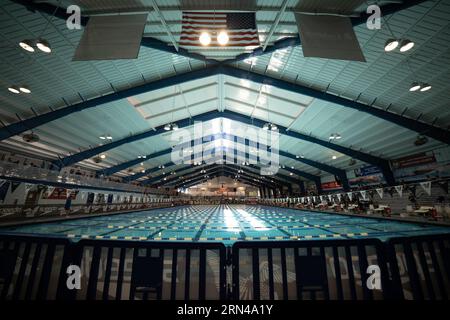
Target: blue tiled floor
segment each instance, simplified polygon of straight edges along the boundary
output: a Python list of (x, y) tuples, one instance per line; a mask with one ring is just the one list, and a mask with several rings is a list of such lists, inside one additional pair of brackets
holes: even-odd
[(155, 241), (222, 241), (226, 244), (231, 244), (238, 240), (299, 240), (373, 237), (386, 240), (392, 237), (442, 233), (450, 233), (449, 227), (373, 219), (315, 212), (301, 211), (292, 209), (255, 206), (237, 205), (233, 206), (190, 206), (160, 209), (98, 217), (87, 218), (6, 228), (1, 228), (0, 233), (29, 234), (59, 236), (77, 239), (82, 238), (129, 239)]

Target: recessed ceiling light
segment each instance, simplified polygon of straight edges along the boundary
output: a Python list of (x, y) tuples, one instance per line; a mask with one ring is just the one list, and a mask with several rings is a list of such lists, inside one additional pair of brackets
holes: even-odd
[(400, 52), (405, 52), (409, 50), (414, 47), (414, 42), (408, 39), (404, 39), (400, 44)]
[(31, 91), (28, 87), (24, 86), (20, 86), (19, 89), (20, 91), (24, 93), (29, 94), (31, 93)]
[(41, 50), (43, 52), (47, 53), (51, 53), (52, 50), (51, 49), (50, 45), (47, 40), (43, 39), (38, 39), (38, 41), (36, 43), (37, 48)]
[(388, 39), (385, 44), (384, 50), (387, 52), (389, 52), (395, 49), (399, 45), (399, 41), (395, 39)]
[(422, 87), (421, 86), (419, 83), (415, 82), (413, 83), (412, 84), (409, 90), (409, 91), (413, 92), (418, 90)]
[(23, 49), (29, 52), (34, 52), (35, 50), (33, 46), (33, 41), (28, 39), (26, 39), (19, 42), (19, 46)]
[(202, 32), (199, 38), (200, 43), (204, 46), (208, 46), (211, 42), (211, 37), (208, 32)]
[(8, 90), (13, 93), (18, 94), (20, 93), (20, 91), (17, 87), (13, 86), (9, 87), (8, 86)]
[(422, 92), (424, 92), (429, 90), (433, 87), (429, 84), (423, 84), (423, 87), (419, 90)]

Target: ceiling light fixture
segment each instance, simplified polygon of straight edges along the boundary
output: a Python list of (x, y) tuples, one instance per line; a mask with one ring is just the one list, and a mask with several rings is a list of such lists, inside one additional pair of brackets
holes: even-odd
[(20, 86), (19, 89), (22, 93), (30, 94), (31, 92), (31, 90), (26, 86)]
[(19, 46), (23, 49), (29, 52), (34, 52), (35, 50), (33, 46), (33, 41), (29, 39), (26, 39), (19, 42)]
[(412, 83), (410, 88), (409, 91), (413, 92), (418, 90), (422, 87), (421, 86), (419, 83), (415, 82), (413, 83)]
[(200, 43), (204, 46), (208, 46), (211, 42), (211, 37), (208, 32), (202, 32), (199, 38)]
[(222, 45), (222, 46), (227, 44), (229, 40), (229, 37), (226, 31), (220, 31), (217, 37), (217, 40), (220, 45)]
[(342, 138), (340, 134), (338, 133), (332, 133), (331, 135), (330, 133), (329, 139), (332, 140), (338, 140)]
[(427, 83), (423, 83), (415, 82), (411, 84), (409, 91), (412, 92), (420, 91), (421, 92), (425, 92), (431, 89), (433, 87), (429, 84)]
[(408, 51), (414, 47), (415, 43), (408, 39), (403, 39), (400, 44), (400, 52), (404, 52)]
[(20, 93), (20, 89), (18, 87), (14, 86), (10, 86), (9, 88), (8, 86), (8, 90), (13, 93), (15, 94), (19, 94)]
[(173, 130), (175, 131), (179, 129), (178, 125), (175, 123), (169, 123), (164, 126), (164, 130), (167, 131)]
[(422, 92), (424, 92), (429, 90), (433, 87), (429, 84), (424, 83), (423, 85), (422, 83), (422, 88), (419, 90)]
[(388, 39), (385, 44), (384, 49), (387, 52), (389, 52), (397, 48), (399, 44), (399, 41), (395, 39)]
[(44, 39), (41, 38), (37, 40), (36, 45), (38, 49), (45, 53), (51, 53), (52, 50), (48, 41)]
[(276, 131), (278, 129), (277, 125), (273, 124), (273, 123), (268, 122), (264, 124), (262, 128), (263, 130), (267, 130)]
[(105, 159), (106, 158), (106, 154), (101, 154), (100, 157), (101, 159)]
[(332, 158), (333, 160), (337, 159), (337, 156), (333, 155)]

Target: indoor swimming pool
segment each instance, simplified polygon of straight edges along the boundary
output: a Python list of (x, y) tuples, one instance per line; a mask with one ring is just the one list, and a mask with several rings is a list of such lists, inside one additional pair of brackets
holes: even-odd
[(307, 240), (363, 238), (375, 238), (386, 240), (393, 237), (422, 235), (429, 234), (450, 233), (450, 228), (443, 226), (395, 221), (298, 210), (286, 208), (240, 205), (222, 205), (218, 206), (188, 206), (158, 209), (128, 213), (67, 220), (0, 228), (0, 234), (12, 234), (63, 237), (71, 238), (75, 241), (81, 239), (100, 239), (154, 241), (207, 241), (222, 242), (227, 245), (243, 240), (249, 241), (256, 240)]

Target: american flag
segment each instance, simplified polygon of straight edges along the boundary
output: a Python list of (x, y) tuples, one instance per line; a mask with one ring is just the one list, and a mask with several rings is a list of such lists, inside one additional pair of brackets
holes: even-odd
[(191, 46), (197, 47), (202, 46), (198, 39), (202, 32), (208, 32), (211, 37), (210, 47), (216, 47), (220, 46), (217, 40), (217, 36), (220, 31), (226, 31), (229, 37), (229, 42), (225, 45), (228, 47), (238, 47), (259, 46), (259, 39), (256, 26), (255, 13), (241, 13), (187, 12), (183, 12), (182, 21), (182, 30), (180, 40), (180, 46), (190, 47)]

